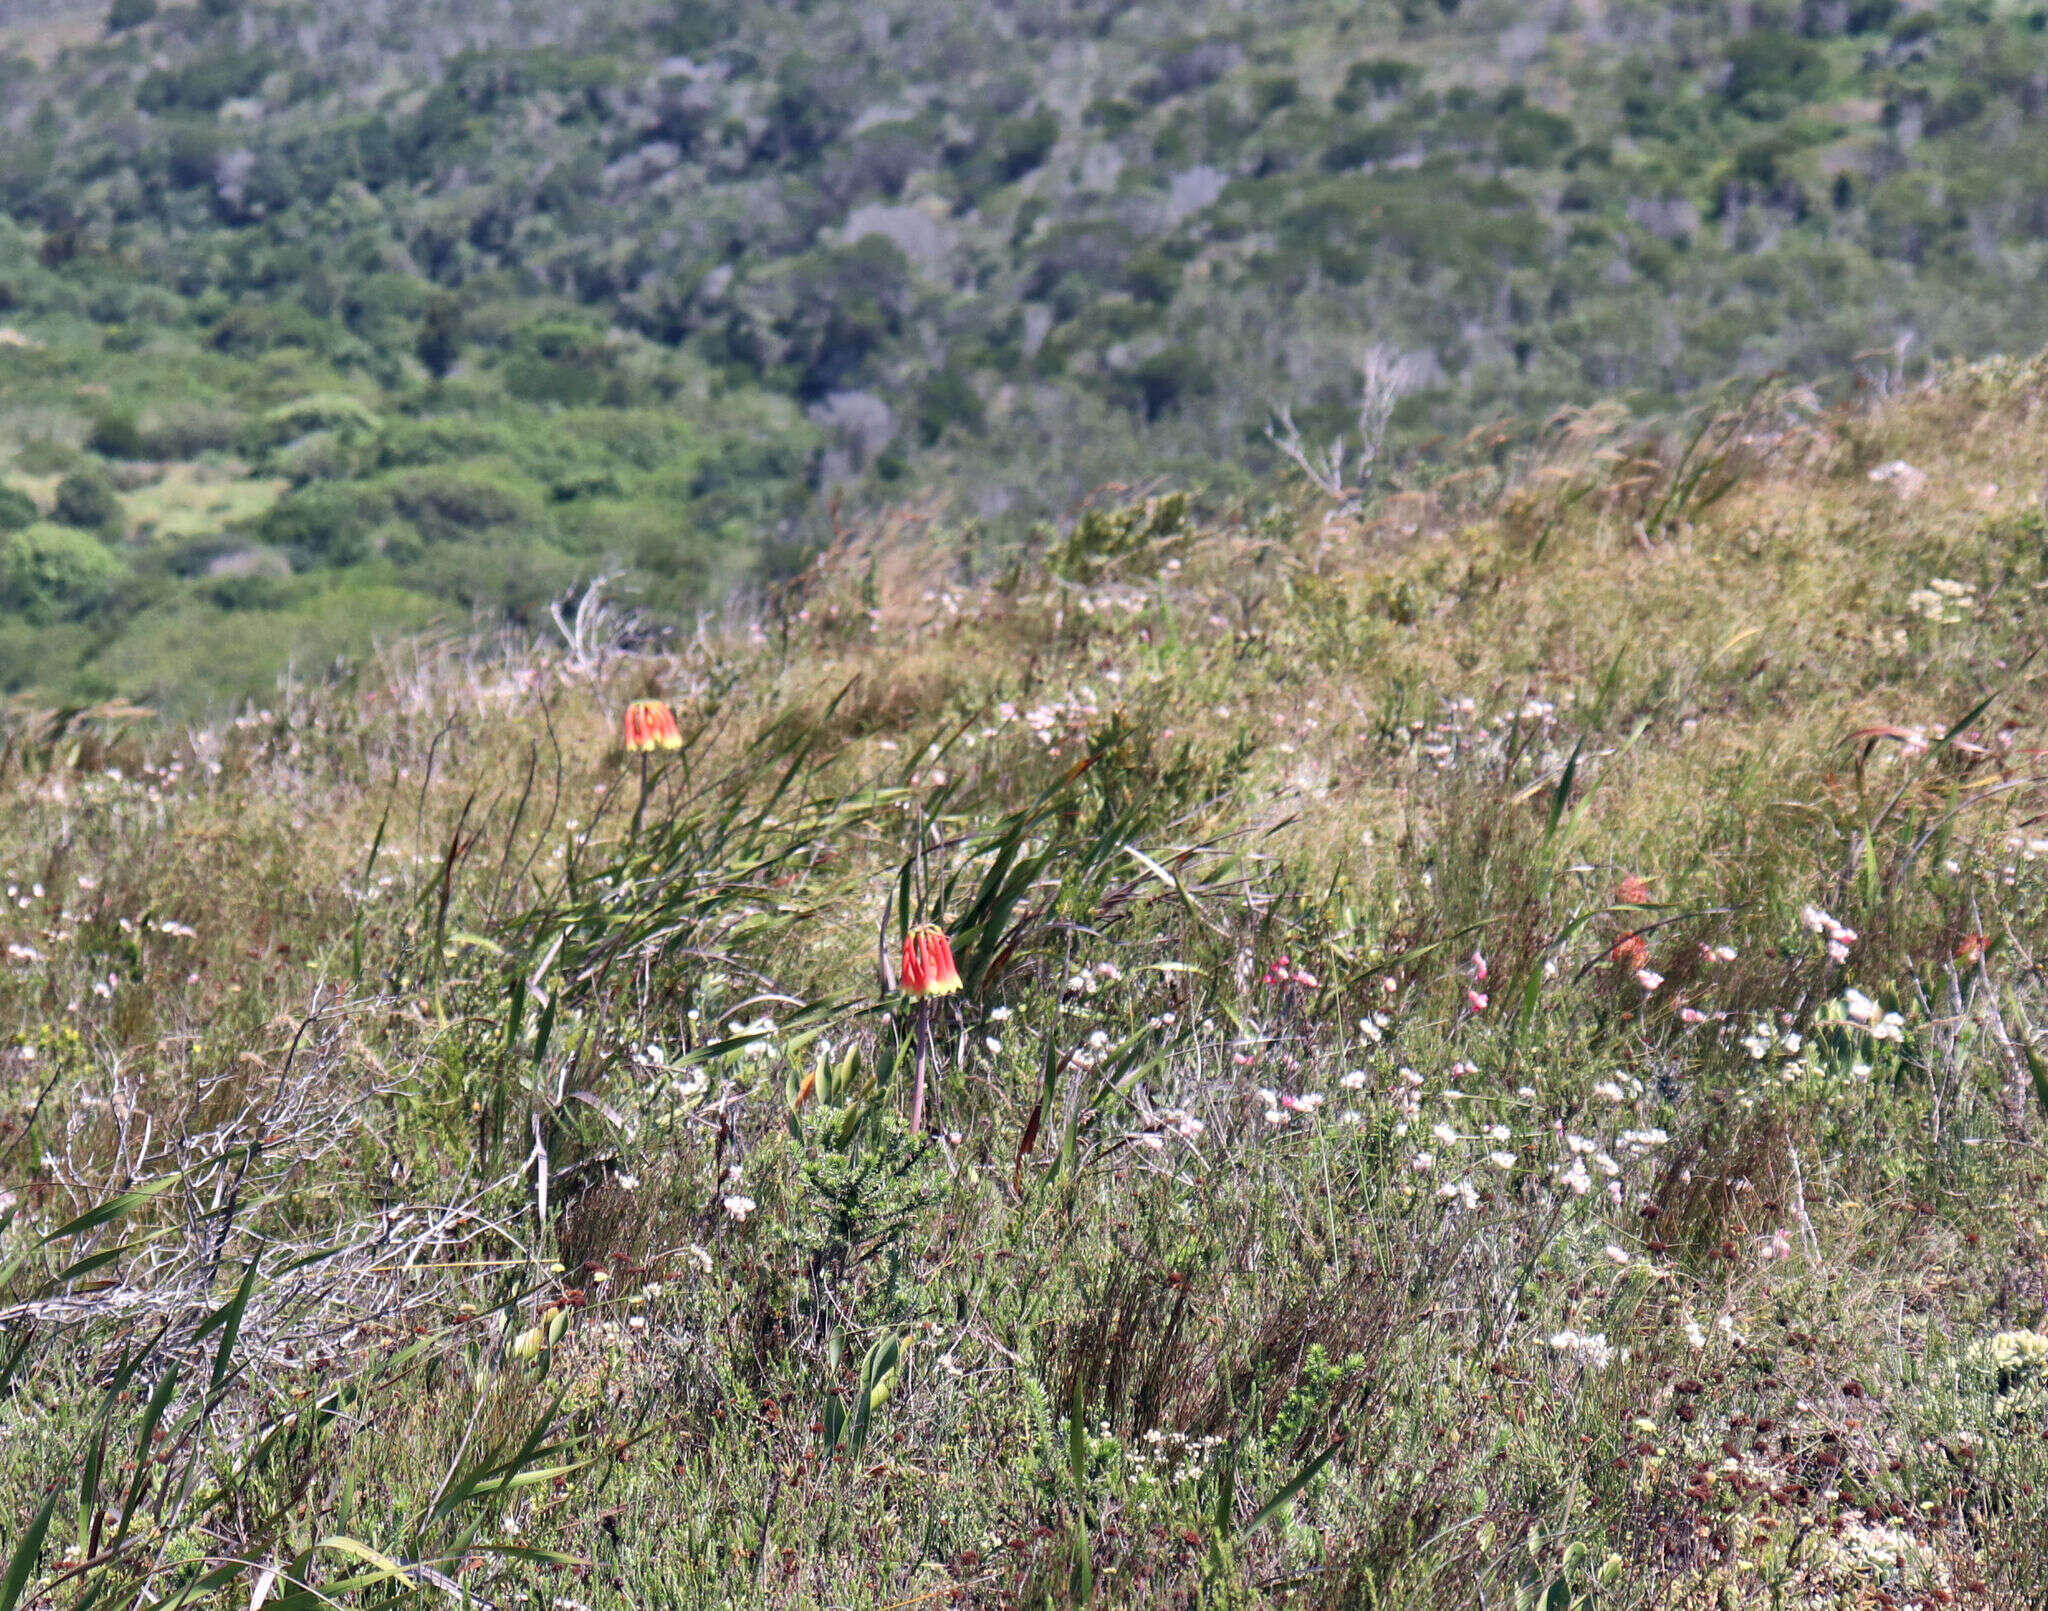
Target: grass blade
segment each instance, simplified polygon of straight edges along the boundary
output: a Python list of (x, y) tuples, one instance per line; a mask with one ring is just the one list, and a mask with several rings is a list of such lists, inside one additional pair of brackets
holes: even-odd
[(1311, 1459), (1300, 1471), (1255, 1513), (1242, 1530), (1246, 1534), (1255, 1532), (1305, 1489), (1343, 1447), (1341, 1437)]
[(4, 1579), (0, 1579), (0, 1611), (13, 1611), (36, 1566), (58, 1497), (58, 1491), (53, 1489), (26, 1529), (11, 1558)]

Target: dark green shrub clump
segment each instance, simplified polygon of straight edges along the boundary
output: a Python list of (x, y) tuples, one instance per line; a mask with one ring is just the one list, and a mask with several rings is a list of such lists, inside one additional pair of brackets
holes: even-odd
[(66, 476), (57, 488), (52, 517), (61, 524), (89, 531), (107, 531), (119, 526), (124, 518), (121, 505), (113, 489), (104, 477), (93, 471), (81, 470)]
[(88, 444), (91, 450), (109, 458), (138, 459), (147, 457), (142, 433), (133, 414), (124, 410), (103, 414), (96, 422)]
[(260, 540), (285, 552), (297, 570), (317, 565), (340, 566), (358, 563), (370, 555), (369, 533), (389, 512), (388, 499), (370, 489), (320, 484), (293, 493), (278, 502), (256, 525)]
[(19, 531), (35, 523), (41, 514), (33, 500), (15, 488), (0, 486), (0, 532)]

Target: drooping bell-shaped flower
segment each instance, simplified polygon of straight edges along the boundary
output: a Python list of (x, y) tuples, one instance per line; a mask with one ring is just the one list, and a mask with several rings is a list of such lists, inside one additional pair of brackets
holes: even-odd
[(921, 1000), (929, 996), (944, 996), (959, 992), (962, 985), (948, 937), (938, 926), (926, 924), (911, 930), (904, 942), (901, 971), (901, 987), (912, 999)]
[(674, 715), (669, 706), (661, 700), (640, 700), (628, 705), (622, 724), (622, 743), (627, 752), (644, 753), (656, 750), (674, 750), (682, 748), (682, 741)]

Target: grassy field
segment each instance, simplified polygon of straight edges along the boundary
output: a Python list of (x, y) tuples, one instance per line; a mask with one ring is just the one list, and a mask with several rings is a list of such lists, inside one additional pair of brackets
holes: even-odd
[[(1527, 459), (1474, 439), (1431, 494), (1366, 505), (1209, 508), (1134, 494), (998, 573), (916, 511), (852, 533), (765, 606), (657, 658), (625, 653), (598, 609), (570, 655), (513, 643), (425, 643), (217, 726), (174, 728), (129, 708), (17, 713), (5, 753), (0, 1285), (0, 1611), (19, 1605), (897, 1606), (1816, 1607), (2048, 1605), (2048, 1391), (2042, 708), (2047, 364), (1994, 361), (1853, 413), (1772, 390), (1667, 440), (1639, 439), (1600, 409), (1560, 416)], [(967, 988), (920, 1006), (894, 987), (901, 935), (921, 921), (949, 932)], [(644, 769), (616, 747), (625, 703), (670, 700), (687, 743)]]

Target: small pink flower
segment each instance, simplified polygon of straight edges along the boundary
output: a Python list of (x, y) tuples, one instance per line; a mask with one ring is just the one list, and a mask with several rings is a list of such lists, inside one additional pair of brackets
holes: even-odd
[(1473, 1013), (1479, 1013), (1485, 1011), (1489, 1003), (1489, 998), (1487, 994), (1468, 988), (1466, 994)]

